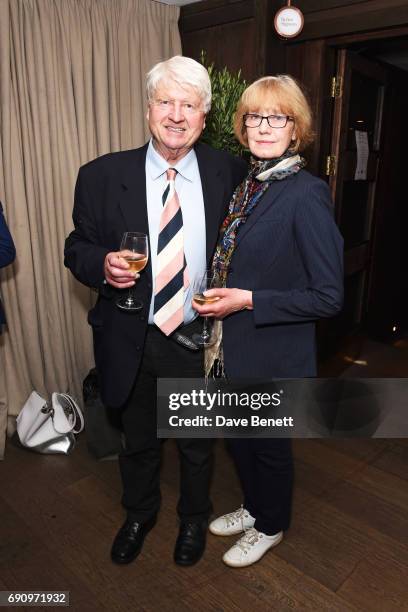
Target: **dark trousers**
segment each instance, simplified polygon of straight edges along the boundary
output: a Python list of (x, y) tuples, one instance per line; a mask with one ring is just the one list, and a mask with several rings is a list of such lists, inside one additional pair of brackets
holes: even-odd
[[(156, 410), (156, 378), (201, 378), (203, 374), (203, 351), (193, 352), (182, 347), (163, 334), (154, 326), (149, 326), (147, 334), (142, 362), (130, 397), (122, 411), (122, 424), (125, 441), (125, 448), (119, 458), (123, 487), (122, 504), (127, 511), (128, 517), (139, 522), (144, 522), (157, 514), (160, 506), (160, 490), (159, 479), (161, 452), (161, 440), (157, 439)], [(180, 461), (180, 494), (177, 510), (181, 520), (199, 522), (207, 519), (212, 511), (209, 493), (213, 456), (212, 451), (213, 443), (212, 439), (177, 439)], [(179, 331), (189, 334), (202, 329), (202, 318), (196, 320)]]
[(290, 521), (293, 481), (293, 461), (290, 439), (268, 438), (255, 438), (253, 439), (228, 439), (228, 446), (234, 460), (240, 479), (244, 495), (244, 506), (256, 520), (255, 528), (259, 531), (268, 535), (272, 535), (289, 528)]

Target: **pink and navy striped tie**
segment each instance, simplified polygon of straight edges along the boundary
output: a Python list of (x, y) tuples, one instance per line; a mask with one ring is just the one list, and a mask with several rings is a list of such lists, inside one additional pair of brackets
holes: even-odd
[(175, 179), (177, 171), (170, 167), (167, 171), (167, 184), (163, 196), (163, 210), (161, 215), (158, 240), (155, 286), (154, 315), (154, 322), (167, 337), (184, 322), (183, 306), (184, 302), (184, 289), (189, 286), (189, 281), (184, 252), (183, 225), (182, 213), (175, 186)]

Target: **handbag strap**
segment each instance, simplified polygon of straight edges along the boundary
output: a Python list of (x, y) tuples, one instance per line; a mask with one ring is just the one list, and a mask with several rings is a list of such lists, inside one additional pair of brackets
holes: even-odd
[[(67, 401), (75, 416), (75, 423), (72, 432), (76, 434), (80, 433), (84, 428), (84, 418), (81, 410), (75, 401), (70, 395), (65, 393), (59, 394), (64, 397)], [(79, 428), (76, 426), (79, 420)]]

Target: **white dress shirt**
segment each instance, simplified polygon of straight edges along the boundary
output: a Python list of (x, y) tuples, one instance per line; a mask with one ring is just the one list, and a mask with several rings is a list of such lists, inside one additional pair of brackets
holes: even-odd
[(149, 314), (149, 324), (153, 324), (156, 267), (158, 238), (160, 219), (163, 208), (162, 198), (167, 182), (166, 172), (169, 167), (175, 168), (177, 172), (175, 186), (183, 216), (184, 240), (184, 249), (190, 284), (184, 293), (184, 325), (189, 323), (198, 315), (191, 305), (193, 293), (193, 280), (204, 275), (206, 268), (206, 246), (205, 213), (201, 181), (196, 154), (193, 149), (172, 167), (154, 148), (150, 140), (146, 157), (146, 191), (147, 203), (153, 284), (153, 292)]

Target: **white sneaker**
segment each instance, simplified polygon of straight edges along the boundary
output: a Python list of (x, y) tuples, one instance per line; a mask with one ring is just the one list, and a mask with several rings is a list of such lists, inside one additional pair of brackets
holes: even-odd
[(269, 536), (256, 530), (254, 527), (245, 532), (245, 534), (224, 554), (223, 559), (224, 563), (231, 567), (246, 567), (260, 560), (265, 553), (271, 548), (279, 543), (283, 537), (282, 531), (274, 535)]
[(209, 526), (209, 529), (212, 534), (224, 536), (235, 535), (253, 527), (255, 522), (255, 518), (251, 516), (247, 510), (241, 506), (239, 509), (233, 512), (225, 514), (212, 521)]

